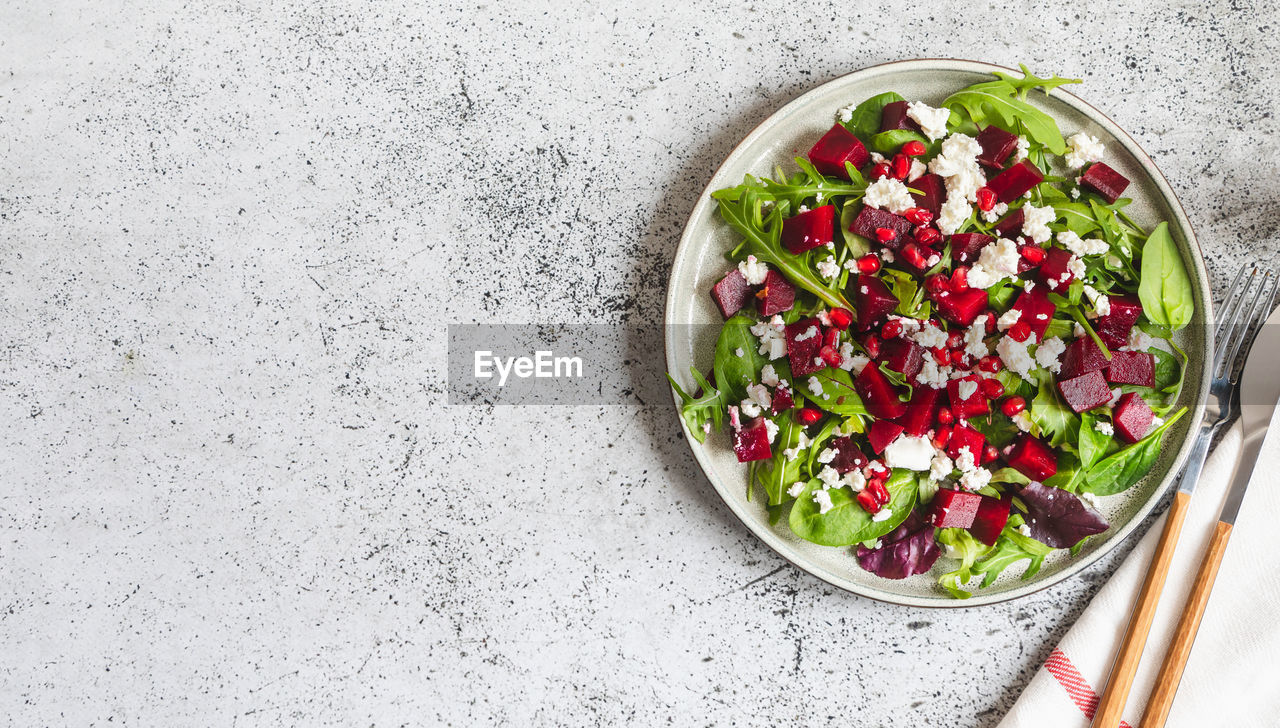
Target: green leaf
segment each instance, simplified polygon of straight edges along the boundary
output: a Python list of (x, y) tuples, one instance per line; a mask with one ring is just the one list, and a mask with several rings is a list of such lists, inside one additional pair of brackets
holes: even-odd
[(914, 393), (914, 385), (912, 385), (904, 374), (890, 368), (887, 362), (881, 361), (878, 366), (879, 369), (886, 379), (899, 388), (905, 388), (905, 391), (899, 393), (900, 399), (905, 402), (910, 401)]
[(850, 120), (844, 123), (845, 128), (863, 140), (868, 140), (879, 132), (881, 127), (883, 108), (889, 103), (905, 101), (903, 97), (893, 92), (886, 92), (872, 97), (859, 104), (852, 112)]
[(1101, 228), (1092, 210), (1088, 204), (1076, 202), (1061, 202), (1052, 204), (1056, 215), (1056, 219), (1062, 221), (1066, 228), (1082, 237), (1095, 230)]
[(813, 491), (820, 489), (820, 480), (812, 480), (796, 501), (791, 511), (789, 520), (792, 531), (801, 538), (824, 546), (848, 546), (879, 537), (893, 530), (910, 514), (917, 497), (916, 475), (910, 471), (895, 469), (885, 484), (892, 501), (885, 507), (891, 509), (891, 517), (877, 522), (856, 501), (856, 495), (846, 487), (828, 489), (834, 507), (822, 515), (812, 497)]
[[(713, 369), (716, 382), (731, 404), (747, 397), (747, 384), (759, 382), (760, 372), (769, 359), (758, 353), (759, 342), (749, 329), (758, 322), (747, 316), (740, 314), (734, 316), (725, 322), (717, 339)], [(742, 356), (736, 355), (740, 349)]]
[(1038, 390), (1028, 409), (1029, 416), (1054, 447), (1060, 447), (1075, 440), (1076, 431), (1079, 426), (1079, 418), (1061, 401), (1051, 374), (1045, 370), (1037, 370)]
[(1020, 122), (1029, 139), (1044, 145), (1053, 154), (1063, 154), (1066, 150), (1065, 142), (1054, 119), (1045, 112), (1033, 106), (1022, 98), (1013, 84), (1004, 80), (976, 84), (963, 89), (947, 98), (942, 104), (949, 108), (958, 106), (964, 109), (978, 126), (993, 122), (986, 110), (990, 109), (1006, 129), (1017, 129)]
[(1054, 549), (1007, 527), (988, 554), (975, 564), (972, 570), (973, 575), (983, 575), (981, 587), (989, 587), (1002, 572), (1015, 564), (1029, 559), (1030, 563), (1022, 574), (1022, 579), (1029, 579), (1039, 571), (1045, 558)]
[(1153, 323), (1177, 330), (1187, 325), (1191, 320), (1194, 308), (1191, 282), (1180, 254), (1169, 231), (1167, 222), (1161, 222), (1150, 235), (1142, 248), (1139, 296), (1145, 314)]
[(798, 393), (819, 408), (844, 417), (868, 415), (868, 411), (854, 388), (850, 373), (842, 369), (828, 367), (810, 376), (817, 379), (821, 384), (824, 396), (815, 396), (808, 387), (808, 377), (802, 382), (793, 382), (792, 393)]
[(1081, 79), (1062, 78), (1055, 75), (1047, 79), (1035, 76), (1025, 64), (1018, 64), (1024, 76), (1020, 79), (1006, 73), (997, 71), (992, 74), (1009, 83), (1024, 97), (1030, 91), (1038, 88), (1047, 93), (1054, 88), (1064, 85), (1082, 83)]
[(669, 373), (667, 376), (669, 381), (682, 402), (681, 413), (689, 431), (699, 443), (704, 442), (706, 437), (705, 424), (710, 422), (715, 430), (720, 429), (724, 412), (728, 402), (724, 395), (709, 383), (696, 368), (691, 368), (691, 374), (702, 393), (697, 396), (686, 393)]
[(873, 150), (886, 156), (895, 154), (900, 151), (902, 146), (911, 141), (918, 141), (927, 146), (931, 144), (927, 137), (917, 132), (907, 129), (894, 129), (877, 133), (870, 137), (868, 146)]
[(1174, 355), (1162, 349), (1152, 347), (1147, 350), (1155, 357), (1154, 376), (1154, 388), (1164, 393), (1175, 395), (1180, 390), (1185, 374), (1185, 367), (1187, 363), (1187, 355), (1179, 348), (1170, 342), (1182, 357), (1181, 365), (1177, 360)]
[(784, 412), (783, 415), (773, 420), (778, 427), (778, 434), (773, 446), (774, 457), (757, 471), (757, 478), (764, 488), (768, 499), (768, 505), (775, 506), (784, 502), (787, 489), (800, 478), (801, 465), (805, 462), (799, 455), (790, 461), (784, 456), (784, 449), (796, 447), (804, 427), (797, 423), (795, 418)]
[(1112, 438), (1097, 430), (1098, 418), (1092, 411), (1087, 411), (1081, 414), (1081, 423), (1077, 445), (1077, 449), (1083, 470), (1087, 471), (1104, 456), (1111, 444)]
[(1098, 462), (1088, 471), (1082, 490), (1098, 495), (1111, 495), (1122, 492), (1136, 483), (1151, 469), (1159, 455), (1162, 435), (1187, 412), (1184, 406), (1141, 440)]
[(977, 561), (991, 549), (978, 541), (967, 530), (956, 528), (947, 528), (937, 530), (936, 539), (945, 549), (944, 553), (949, 557), (958, 558), (961, 562), (958, 568), (939, 577), (938, 583), (954, 597), (961, 599), (969, 598), (971, 593), (963, 589), (973, 576), (972, 568)]

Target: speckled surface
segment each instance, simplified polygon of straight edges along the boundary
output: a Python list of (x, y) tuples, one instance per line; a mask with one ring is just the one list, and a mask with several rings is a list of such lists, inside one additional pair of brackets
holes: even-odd
[(789, 98), (845, 71), (906, 56), (963, 56), (1085, 78), (1077, 92), (1126, 127), (1160, 164), (1196, 224), (1216, 284), (1256, 251), (1274, 251), (1280, 208), (1268, 180), (1280, 176), (1277, 7), (1274, 2), (1029, 3), (1008, 14), (949, 0), (904, 19), (866, 3), (790, 7), (631, 3), (549, 12), (536, 5), (453, 6), (410, 3), (179, 4), (50, 3), (23, 1), (0, 10), (0, 311), (3, 321), (0, 523), (0, 712), (16, 725), (361, 724), (993, 725), (1125, 550), (1079, 577), (1016, 604), (943, 612), (890, 607), (838, 593), (780, 561), (730, 515), (696, 469), (668, 405), (496, 409), (443, 406), (446, 323), (615, 322), (628, 343), (617, 365), (643, 373), (663, 366), (657, 336), (638, 327), (660, 319), (666, 268), (684, 219), (710, 173), (743, 134)]

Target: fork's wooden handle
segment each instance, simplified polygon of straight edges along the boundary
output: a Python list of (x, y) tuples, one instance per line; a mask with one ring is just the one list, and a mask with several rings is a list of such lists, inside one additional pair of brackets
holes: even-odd
[(1218, 521), (1216, 527), (1197, 574), (1190, 593), (1147, 703), (1146, 711), (1140, 724), (1141, 728), (1161, 728), (1165, 724), (1211, 593), (1233, 527), (1229, 523)]
[(1104, 694), (1098, 706), (1093, 728), (1116, 728), (1119, 724), (1139, 664), (1187, 511), (1190, 494), (1179, 490), (1175, 494), (1165, 525), (1132, 612), (1128, 626), (1111, 671)]

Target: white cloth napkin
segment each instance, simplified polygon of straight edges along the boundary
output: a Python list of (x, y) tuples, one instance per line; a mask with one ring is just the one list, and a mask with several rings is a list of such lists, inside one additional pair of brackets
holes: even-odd
[[(1280, 442), (1268, 442), (1261, 453), (1167, 724), (1171, 727), (1231, 726), (1238, 728), (1280, 726), (1280, 544), (1276, 520), (1280, 512)], [(1088, 727), (1164, 522), (1162, 517), (1097, 595), (1039, 670), (998, 728), (1084, 728)], [(1137, 726), (1221, 506), (1241, 445), (1241, 429), (1233, 426), (1209, 458), (1191, 502), (1165, 588), (1123, 716), (1128, 726)], [(1271, 424), (1280, 428), (1280, 408)]]

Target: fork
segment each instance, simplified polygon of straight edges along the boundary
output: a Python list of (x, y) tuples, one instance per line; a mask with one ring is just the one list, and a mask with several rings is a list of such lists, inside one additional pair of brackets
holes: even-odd
[(1132, 612), (1130, 620), (1107, 682), (1106, 690), (1098, 706), (1093, 728), (1116, 728), (1119, 724), (1151, 626), (1186, 514), (1191, 495), (1199, 479), (1213, 438), (1223, 425), (1239, 416), (1240, 405), (1236, 390), (1249, 347), (1245, 345), (1250, 333), (1270, 312), (1268, 305), (1276, 291), (1276, 275), (1272, 269), (1246, 266), (1239, 270), (1222, 302), (1222, 318), (1218, 323), (1214, 341), (1210, 388), (1200, 428), (1189, 455), (1165, 525)]

